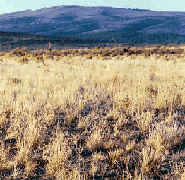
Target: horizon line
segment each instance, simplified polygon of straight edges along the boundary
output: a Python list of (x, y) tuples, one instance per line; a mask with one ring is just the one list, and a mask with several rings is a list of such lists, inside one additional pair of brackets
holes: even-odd
[(54, 6), (47, 6), (35, 9), (29, 9), (14, 11), (0, 14), (0, 16), (5, 14), (9, 14), (19, 12), (32, 11), (36, 11), (42, 9), (48, 9), (56, 7), (62, 7), (62, 6), (66, 7), (64, 6), (73, 7), (71, 6), (76, 7), (74, 6), (81, 7), (90, 7), (95, 8), (102, 7), (122, 9), (136, 10), (147, 11), (160, 12), (158, 11), (163, 12), (185, 12), (185, 11), (180, 11), (174, 10), (176, 11), (166, 10), (159, 10), (145, 9), (139, 8), (123, 7), (107, 6), (102, 5), (98, 6), (92, 6), (76, 5), (58, 5)]

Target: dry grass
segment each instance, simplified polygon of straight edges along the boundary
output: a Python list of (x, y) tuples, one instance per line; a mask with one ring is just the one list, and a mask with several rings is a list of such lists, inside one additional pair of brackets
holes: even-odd
[[(116, 49), (103, 49), (97, 47), (91, 50), (70, 50), (71, 54), (65, 51), (61, 52), (56, 50), (51, 56), (39, 49), (36, 54), (25, 49), (21, 54), (18, 49), (10, 53), (1, 54), (0, 71), (0, 171), (0, 179), (79, 179), (160, 179), (173, 179), (182, 180), (185, 176), (185, 77), (185, 59), (183, 55), (179, 56), (173, 54), (166, 57), (158, 53), (157, 58), (155, 54), (148, 54), (146, 47), (146, 53), (141, 53), (136, 49), (131, 51), (137, 51), (134, 55), (128, 54), (130, 48), (123, 50), (125, 54), (118, 53)], [(177, 50), (171, 47), (171, 51)], [(17, 52), (20, 56), (14, 56)]]

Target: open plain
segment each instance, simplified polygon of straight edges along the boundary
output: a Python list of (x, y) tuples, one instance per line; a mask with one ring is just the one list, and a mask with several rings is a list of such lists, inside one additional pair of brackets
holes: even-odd
[(147, 46), (145, 47), (116, 47), (108, 48), (96, 47), (92, 49), (67, 49), (55, 50), (39, 49), (32, 52), (25, 48), (17, 48), (10, 52), (0, 52), (0, 179), (38, 179), (44, 180), (55, 179), (59, 180), (102, 179), (124, 179), (135, 180), (164, 179), (185, 180), (185, 51), (183, 46)]

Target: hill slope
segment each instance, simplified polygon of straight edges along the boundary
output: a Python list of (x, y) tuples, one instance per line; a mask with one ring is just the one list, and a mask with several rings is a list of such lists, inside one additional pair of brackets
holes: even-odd
[[(118, 39), (122, 42), (140, 42), (140, 37), (143, 37), (145, 42), (149, 43), (152, 42), (156, 43), (165, 42), (173, 43), (176, 42), (183, 42), (185, 33), (185, 12), (166, 12), (145, 10), (135, 9), (115, 8), (109, 7), (94, 7), (72, 6), (55, 6), (55, 7), (39, 9), (35, 11), (30, 10), (12, 13), (4, 14), (0, 15), (0, 31), (28, 33), (36, 35), (43, 35), (59, 37), (79, 36), (81, 38), (95, 40), (107, 40), (109, 41)], [(157, 40), (152, 36), (158, 34)], [(130, 38), (128, 38), (128, 34), (132, 34)]]

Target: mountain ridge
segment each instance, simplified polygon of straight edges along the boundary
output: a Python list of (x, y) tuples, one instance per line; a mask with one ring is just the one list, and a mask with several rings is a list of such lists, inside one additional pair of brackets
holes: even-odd
[[(133, 42), (139, 42), (138, 39), (142, 35), (144, 38), (146, 43), (152, 43), (153, 41), (150, 37), (153, 35), (159, 36), (159, 34), (163, 35), (168, 34), (168, 38), (156, 41), (157, 43), (165, 42), (172, 43), (177, 42), (179, 43), (184, 42), (185, 30), (185, 12), (169, 11), (155, 11), (144, 9), (117, 8), (105, 6), (93, 6), (93, 7), (73, 5), (71, 6), (66, 6), (56, 6), (50, 7), (34, 10), (28, 10), (4, 14), (0, 15), (0, 31), (9, 32), (28, 33), (34, 35), (41, 35), (53, 37), (77, 37), (81, 38), (85, 40), (91, 39), (98, 40), (102, 41), (106, 39), (108, 42), (113, 41), (118, 41), (123, 42), (122, 38), (126, 42), (130, 42), (132, 39), (125, 39), (126, 34), (130, 35), (131, 33), (133, 36)], [(107, 38), (105, 38), (105, 34), (109, 34)], [(170, 33), (174, 37), (170, 39)]]

